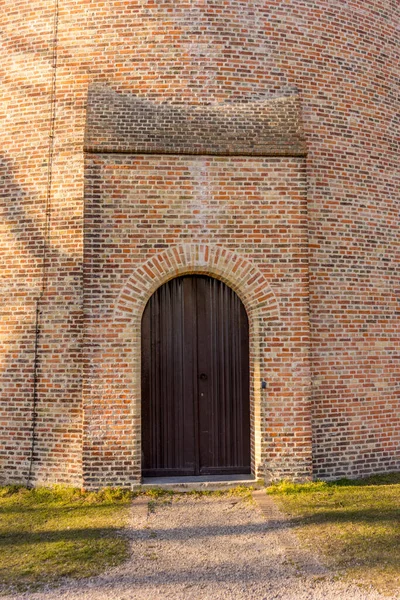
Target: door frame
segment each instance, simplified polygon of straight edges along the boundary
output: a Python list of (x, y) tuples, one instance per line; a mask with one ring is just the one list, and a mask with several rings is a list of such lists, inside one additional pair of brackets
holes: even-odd
[[(85, 353), (83, 368), (83, 420), (82, 465), (84, 486), (115, 485), (137, 487), (141, 481), (141, 318), (148, 299), (161, 284), (181, 274), (206, 274), (221, 280), (234, 290), (244, 304), (249, 319), (250, 347), (251, 466), (253, 475), (267, 482), (284, 478), (296, 481), (306, 481), (312, 479), (312, 418), (310, 352), (310, 325), (308, 263), (306, 259), (297, 259), (296, 273), (281, 282), (277, 281), (275, 267), (262, 254), (254, 263), (247, 253), (238, 254), (219, 245), (199, 244), (174, 245), (142, 261), (138, 256), (137, 267), (129, 269), (117, 290), (101, 313), (91, 318), (91, 305), (86, 301), (87, 319)], [(275, 293), (282, 302), (282, 316)]]
[[(250, 415), (251, 465), (252, 473), (256, 478), (269, 479), (269, 472), (287, 472), (289, 477), (295, 471), (298, 478), (308, 478), (312, 471), (311, 418), (311, 407), (303, 401), (309, 401), (309, 354), (304, 353), (304, 369), (295, 374), (304, 381), (299, 398), (290, 409), (301, 422), (300, 431), (296, 433), (300, 448), (280, 454), (268, 426), (271, 411), (281, 410), (281, 396), (271, 386), (276, 386), (281, 366), (278, 352), (266, 352), (266, 348), (276, 346), (276, 339), (282, 340), (282, 323), (280, 319), (279, 306), (274, 293), (265, 275), (258, 267), (241, 256), (222, 247), (203, 244), (183, 244), (168, 249), (155, 255), (139, 267), (127, 280), (115, 302), (113, 313), (113, 323), (124, 347), (124, 360), (129, 368), (129, 382), (131, 407), (133, 444), (131, 477), (133, 481), (141, 481), (141, 321), (144, 308), (154, 291), (169, 280), (181, 275), (204, 274), (221, 280), (236, 292), (245, 307), (249, 321), (250, 367)], [(267, 389), (263, 388), (262, 381), (267, 381)], [(305, 399), (303, 389), (308, 393)], [(309, 318), (306, 313), (306, 326)]]
[[(142, 343), (142, 389), (144, 405), (142, 412), (142, 444), (143, 456), (147, 457), (146, 477), (164, 476), (250, 474), (250, 383), (249, 320), (245, 307), (236, 293), (222, 281), (208, 275), (196, 273), (178, 276), (161, 285), (149, 299), (142, 317), (141, 339)], [(173, 466), (155, 466), (162, 456), (166, 458), (173, 448)], [(175, 393), (171, 393), (171, 387), (165, 383), (175, 381), (177, 377), (180, 383)], [(166, 406), (178, 412), (179, 429)], [(210, 404), (210, 410), (201, 410), (202, 403), (199, 396), (205, 396), (204, 401)], [(209, 453), (212, 447), (219, 458), (216, 464)], [(151, 381), (160, 381), (160, 387), (154, 388)], [(220, 386), (221, 395), (215, 392), (215, 385)], [(199, 372), (206, 372), (208, 376), (201, 376)], [(212, 409), (216, 411), (211, 419)], [(188, 462), (193, 465), (189, 470)]]

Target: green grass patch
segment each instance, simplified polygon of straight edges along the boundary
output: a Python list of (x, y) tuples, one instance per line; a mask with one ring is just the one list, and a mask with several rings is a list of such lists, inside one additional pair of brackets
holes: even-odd
[(206, 489), (200, 490), (188, 490), (184, 492), (178, 491), (168, 490), (156, 487), (148, 489), (144, 492), (141, 489), (141, 493), (149, 497), (151, 502), (152, 501), (156, 502), (160, 500), (162, 504), (170, 503), (174, 497), (176, 500), (188, 498), (196, 498), (200, 499), (206, 497), (222, 498), (223, 497), (239, 497), (244, 500), (253, 503), (252, 494), (255, 488), (246, 486), (237, 486), (232, 488), (223, 490), (210, 490)]
[(329, 566), (335, 569), (341, 574), (375, 587), (380, 591), (387, 594), (395, 594), (400, 588), (400, 473), (370, 477), (362, 480), (342, 480), (334, 482), (320, 482), (301, 484), (295, 484), (284, 482), (268, 487), (267, 493), (273, 495), (280, 508), (290, 516), (298, 535), (305, 545), (314, 550), (319, 550)]
[(237, 486), (232, 488), (224, 490), (194, 490), (183, 493), (180, 497), (192, 497), (197, 498), (208, 497), (223, 498), (238, 497), (253, 504), (252, 492), (254, 489), (253, 487), (241, 486)]
[(0, 488), (0, 593), (38, 589), (47, 584), (58, 584), (65, 578), (82, 578), (97, 575), (109, 567), (118, 565), (129, 557), (129, 542), (122, 532), (128, 523), (131, 500), (140, 493), (149, 499), (149, 513), (158, 507), (188, 496), (199, 498), (207, 496), (220, 497), (239, 497), (246, 501), (252, 501), (251, 488), (239, 487), (226, 491), (209, 491), (191, 492), (182, 494), (157, 488), (135, 493), (119, 489), (104, 489), (98, 492), (84, 492), (78, 489), (59, 486), (29, 490), (21, 486), (8, 486)]
[(165, 490), (156, 487), (151, 489), (146, 490), (145, 495), (149, 497), (149, 512), (155, 512), (158, 507), (172, 504), (173, 500), (177, 502), (190, 498), (198, 499), (207, 498), (236, 498), (249, 503), (253, 504), (254, 502), (252, 495), (253, 487), (239, 486), (225, 490), (190, 490), (183, 492), (177, 491)]
[(122, 535), (122, 530), (127, 523), (133, 493), (123, 490), (104, 489), (99, 492), (83, 492), (77, 489), (61, 487), (28, 489), (16, 486), (0, 487), (0, 591), (35, 589), (45, 584), (56, 583), (67, 577), (79, 578), (95, 575), (107, 568), (119, 564), (129, 556), (129, 541)]

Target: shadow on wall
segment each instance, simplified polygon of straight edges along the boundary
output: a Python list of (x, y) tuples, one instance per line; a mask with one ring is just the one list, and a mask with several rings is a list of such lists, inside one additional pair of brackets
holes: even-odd
[[(0, 482), (25, 482), (28, 475), (32, 436), (33, 396), (36, 327), (36, 305), (41, 291), (43, 272), (45, 213), (45, 197), (40, 198), (22, 187), (17, 180), (17, 171), (10, 160), (3, 156), (0, 160), (0, 201), (3, 229), (1, 256), (4, 276), (0, 282), (2, 310), (0, 326), (0, 424)], [(67, 272), (70, 261), (69, 257), (52, 246), (48, 254), (48, 265), (60, 273)], [(40, 377), (45, 369), (43, 346), (39, 342), (39, 414), (41, 400), (48, 402), (54, 391), (48, 384), (41, 387)], [(42, 304), (42, 323), (41, 342), (47, 336), (52, 334), (51, 325), (50, 300), (45, 298)], [(45, 443), (45, 429), (43, 425), (37, 428), (37, 461), (47, 460), (51, 449)], [(58, 396), (68, 397), (69, 392), (66, 386), (68, 378), (64, 376), (57, 381)], [(71, 324), (64, 322), (61, 326), (65, 329), (71, 328)], [(57, 374), (57, 364), (53, 364), (52, 369)], [(60, 358), (65, 361), (65, 351)]]
[(0, 408), (0, 420), (3, 424), (0, 430), (0, 481), (21, 481), (27, 477), (31, 440), (31, 424), (32, 414), (36, 300), (40, 292), (41, 256), (43, 249), (42, 223), (38, 222), (33, 215), (28, 214), (29, 206), (39, 211), (36, 198), (28, 194), (17, 182), (12, 162), (1, 156), (0, 163), (0, 195), (3, 230), (1, 256), (4, 273), (1, 283), (2, 318), (0, 324), (0, 385), (2, 401)]

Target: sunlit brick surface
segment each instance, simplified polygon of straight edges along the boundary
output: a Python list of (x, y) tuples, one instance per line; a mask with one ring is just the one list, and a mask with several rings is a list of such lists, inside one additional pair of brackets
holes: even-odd
[[(87, 328), (87, 366), (85, 392), (85, 473), (88, 481), (126, 483), (128, 455), (132, 457), (134, 476), (140, 475), (140, 321), (147, 300), (160, 284), (182, 273), (204, 273), (222, 279), (238, 293), (246, 306), (250, 325), (252, 456), (253, 472), (263, 478), (267, 464), (273, 475), (306, 477), (311, 474), (311, 439), (308, 295), (307, 219), (304, 159), (205, 157), (134, 156), (88, 156), (85, 225), (87, 240), (85, 255), (85, 308)], [(269, 389), (260, 391), (261, 379), (267, 379)]]
[[(308, 230), (310, 277), (303, 302), (310, 306), (312, 399), (313, 471), (316, 477), (353, 476), (399, 468), (399, 173), (399, 8), (396, 0), (290, 0), (213, 2), (208, 0), (140, 2), (132, 1), (60, 0), (57, 22), (54, 1), (22, 0), (2, 3), (3, 43), (0, 118), (2, 123), (1, 198), (2, 318), (0, 322), (1, 363), (0, 470), (2, 481), (27, 481), (31, 448), (36, 302), (41, 293), (46, 201), (51, 173), (51, 232), (46, 259), (48, 279), (40, 308), (37, 382), (38, 398), (33, 482), (131, 483), (139, 474), (134, 424), (121, 420), (124, 444), (114, 462), (108, 457), (117, 451), (106, 435), (94, 446), (87, 433), (89, 424), (82, 409), (83, 385), (83, 357), (84, 301), (93, 290), (111, 313), (114, 300), (136, 269), (152, 255), (184, 243), (208, 243), (226, 248), (260, 268), (275, 293), (284, 323), (276, 336), (294, 336), (295, 326), (285, 286), (294, 286), (300, 294), (299, 271), (284, 260), (290, 218), (293, 174), (303, 173), (296, 206), (307, 191), (307, 225), (301, 224), (302, 237)], [(305, 168), (300, 157), (244, 157), (232, 166), (232, 159), (171, 158), (171, 185), (162, 197), (156, 157), (89, 155), (84, 168), (84, 141), (88, 84), (100, 85), (154, 104), (172, 104), (205, 106), (257, 102), (298, 93), (308, 153)], [(283, 411), (296, 403), (296, 360), (288, 360), (279, 370), (279, 382), (265, 401), (265, 413), (258, 443), (266, 471), (273, 469), (278, 447), (280, 454), (275, 474), (305, 474), (293, 465), (310, 451), (307, 435), (300, 442), (291, 420), (277, 419), (275, 408), (268, 413), (268, 398)], [(84, 263), (84, 212), (94, 208), (93, 177), (98, 175), (98, 201), (120, 201), (120, 211), (100, 211), (95, 225), (104, 246), (91, 264)], [(51, 92), (55, 89), (54, 155), (49, 171)], [(143, 190), (143, 201), (135, 215), (127, 199)], [(264, 190), (257, 198), (259, 165), (272, 164), (263, 177)], [(98, 265), (98, 288), (84, 287)], [(106, 255), (114, 235), (122, 253)], [(249, 228), (240, 234), (235, 227), (248, 219)], [(271, 223), (283, 223), (278, 237)], [(86, 259), (94, 251), (87, 237)], [(173, 223), (164, 217), (169, 209), (176, 218)], [(163, 224), (151, 222), (151, 210)], [(147, 227), (135, 227), (148, 218)], [(265, 337), (266, 354), (271, 345)]]

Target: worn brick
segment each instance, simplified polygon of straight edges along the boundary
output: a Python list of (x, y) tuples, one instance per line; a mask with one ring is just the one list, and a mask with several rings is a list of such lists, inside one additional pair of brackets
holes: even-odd
[[(138, 315), (147, 297), (168, 274), (201, 269), (228, 282), (249, 305), (260, 307), (252, 325), (259, 331), (259, 365), (252, 354), (253, 378), (268, 377), (268, 393), (261, 399), (252, 387), (253, 466), (270, 477), (307, 477), (313, 469), (314, 477), (354, 476), (399, 469), (399, 357), (399, 4), (394, 0), (282, 0), (119, 1), (21, 0), (3, 6), (3, 63), (0, 113), (2, 124), (1, 190), (2, 274), (0, 453), (0, 481), (26, 482), (31, 459), (36, 309), (39, 300), (36, 424), (32, 481), (91, 485), (132, 483), (140, 476), (140, 430), (138, 380)], [(244, 288), (253, 277), (252, 301)]]

